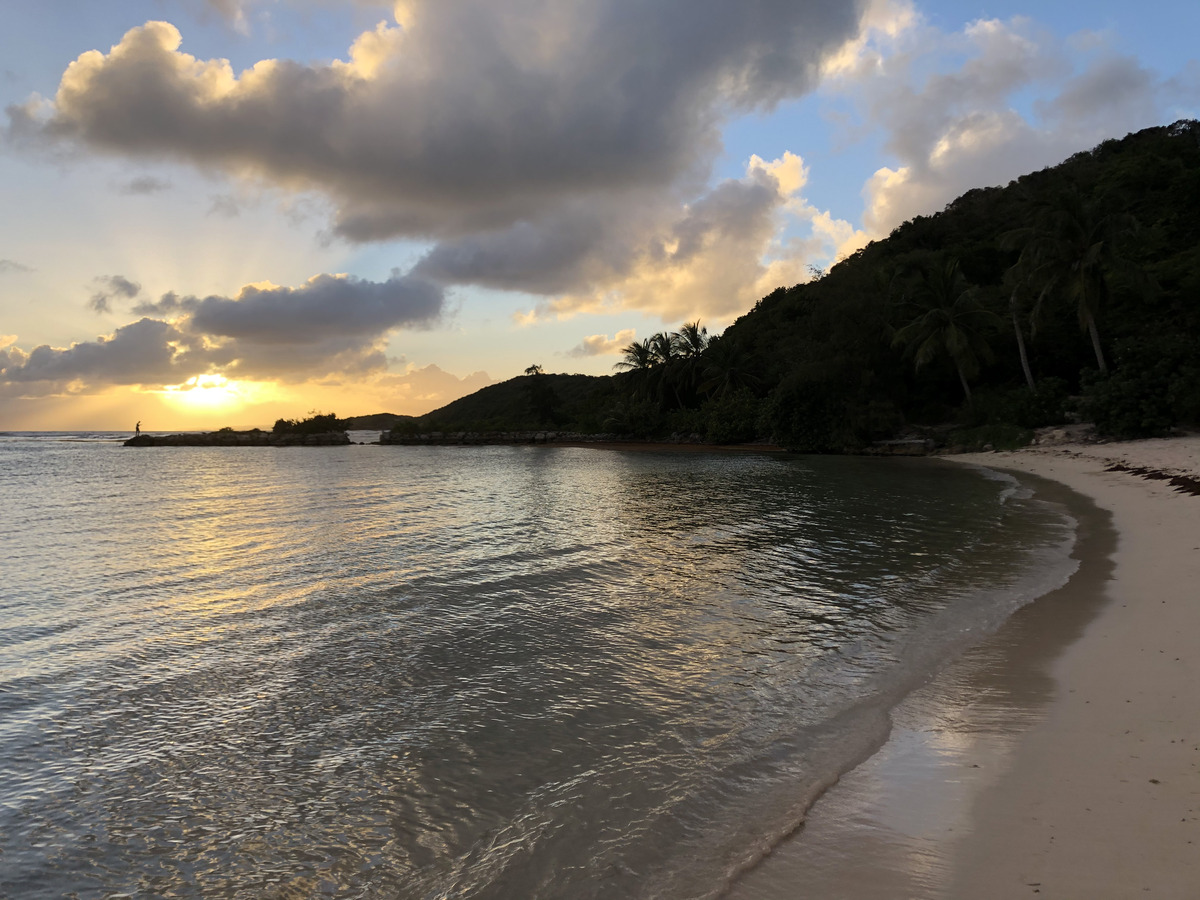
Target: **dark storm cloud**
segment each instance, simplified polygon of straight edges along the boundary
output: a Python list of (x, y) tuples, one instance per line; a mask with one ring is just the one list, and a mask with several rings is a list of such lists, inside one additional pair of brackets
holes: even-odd
[[(435, 249), (423, 266), (425, 274), (451, 280), (459, 276), (534, 291), (562, 291), (573, 272), (619, 268), (628, 259), (614, 233), (651, 217), (670, 219), (701, 189), (720, 145), (720, 128), (730, 115), (767, 107), (812, 88), (823, 56), (856, 34), (861, 3), (836, 0), (658, 0), (654, 3), (462, 0), (452, 3), (417, 0), (406, 5), (403, 23), (362, 34), (347, 63), (308, 65), (285, 60), (265, 62), (237, 76), (224, 61), (201, 61), (179, 51), (181, 36), (174, 26), (158, 21), (130, 31), (110, 53), (85, 53), (66, 70), (51, 109), (9, 108), (9, 136), (31, 135), (142, 158), (172, 158), (262, 178), (287, 188), (320, 190), (335, 202), (335, 232), (354, 241), (406, 236), (459, 242)], [(588, 216), (579, 210), (592, 203), (608, 214)], [(230, 15), (242, 5), (222, 3)]]
[(121, 275), (101, 276), (92, 281), (97, 287), (88, 302), (88, 307), (98, 313), (108, 313), (112, 311), (112, 304), (114, 300), (135, 298), (141, 291), (140, 284), (133, 282)]

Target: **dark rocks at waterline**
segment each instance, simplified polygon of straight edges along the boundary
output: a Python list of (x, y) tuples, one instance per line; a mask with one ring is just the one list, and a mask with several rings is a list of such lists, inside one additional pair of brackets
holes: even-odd
[(164, 435), (152, 435), (142, 434), (125, 441), (123, 445), (127, 447), (194, 447), (249, 446), (287, 447), (294, 446), (330, 446), (352, 444), (347, 432), (332, 432), (309, 434), (287, 432), (278, 433), (259, 430), (241, 431), (224, 429), (216, 432), (204, 433), (187, 433)]

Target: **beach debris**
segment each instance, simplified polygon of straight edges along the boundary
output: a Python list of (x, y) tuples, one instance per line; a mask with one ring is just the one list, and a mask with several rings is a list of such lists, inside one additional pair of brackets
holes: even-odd
[(1119, 462), (1115, 462), (1106, 467), (1105, 471), (1130, 473), (1151, 480), (1167, 481), (1176, 491), (1193, 495), (1200, 496), (1200, 479), (1185, 475), (1179, 475), (1143, 466), (1132, 466)]

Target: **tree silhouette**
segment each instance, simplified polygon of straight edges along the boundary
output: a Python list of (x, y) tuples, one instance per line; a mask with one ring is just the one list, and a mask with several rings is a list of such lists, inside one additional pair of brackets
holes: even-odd
[(673, 335), (677, 347), (684, 358), (691, 359), (699, 357), (705, 350), (709, 342), (707, 328), (700, 326), (700, 320), (690, 323), (686, 323)]
[(989, 360), (992, 354), (984, 332), (995, 325), (998, 318), (980, 303), (976, 290), (961, 273), (957, 258), (940, 265), (921, 269), (909, 295), (911, 305), (916, 308), (917, 316), (894, 334), (893, 346), (904, 346), (918, 370), (940, 356), (946, 356), (952, 361), (968, 404), (972, 402), (969, 378), (978, 372), (980, 360)]
[(614, 364), (614, 368), (620, 369), (629, 372), (632, 385), (631, 394), (636, 398), (642, 397), (647, 392), (650, 372), (655, 364), (655, 356), (650, 338), (640, 341), (634, 341), (622, 349), (622, 359)]
[(615, 364), (614, 368), (630, 371), (644, 371), (650, 368), (654, 363), (654, 353), (649, 339), (642, 341), (634, 341), (621, 350), (623, 358)]
[(1136, 230), (1137, 224), (1133, 217), (1123, 213), (1103, 214), (1098, 201), (1086, 199), (1073, 185), (1037, 205), (1034, 228), (1028, 230), (1022, 257), (1033, 276), (1042, 286), (1035, 308), (1035, 320), (1045, 300), (1053, 297), (1075, 308), (1081, 327), (1088, 333), (1099, 370), (1107, 374), (1108, 368), (1102, 347), (1097, 318), (1109, 295), (1108, 277), (1111, 269), (1129, 266), (1119, 251), (1119, 241)]
[(664, 332), (659, 332), (648, 339), (652, 350), (654, 362), (659, 365), (669, 365), (679, 354), (680, 348), (677, 335)]
[(698, 388), (710, 397), (721, 398), (740, 390), (752, 390), (758, 386), (760, 379), (753, 373), (750, 358), (740, 345), (723, 336), (718, 336), (709, 341), (704, 358), (703, 379)]
[(1004, 286), (1009, 292), (1009, 312), (1017, 344), (1021, 366), (1029, 391), (1036, 392), (1036, 386), (1028, 358), (1022, 323), (1026, 309), (1022, 301), (1032, 293), (1032, 273), (1028, 260), (1018, 259), (1018, 261), (1004, 273)]

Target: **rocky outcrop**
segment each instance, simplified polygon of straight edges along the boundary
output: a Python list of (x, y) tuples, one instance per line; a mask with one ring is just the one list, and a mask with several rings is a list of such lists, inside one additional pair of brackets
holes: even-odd
[(140, 435), (123, 442), (126, 447), (185, 447), (265, 446), (272, 447), (305, 446), (329, 446), (350, 444), (351, 440), (345, 432), (331, 432), (312, 434), (289, 432), (278, 433), (259, 430), (241, 431), (223, 429), (217, 432), (201, 433), (185, 433), (165, 435)]

